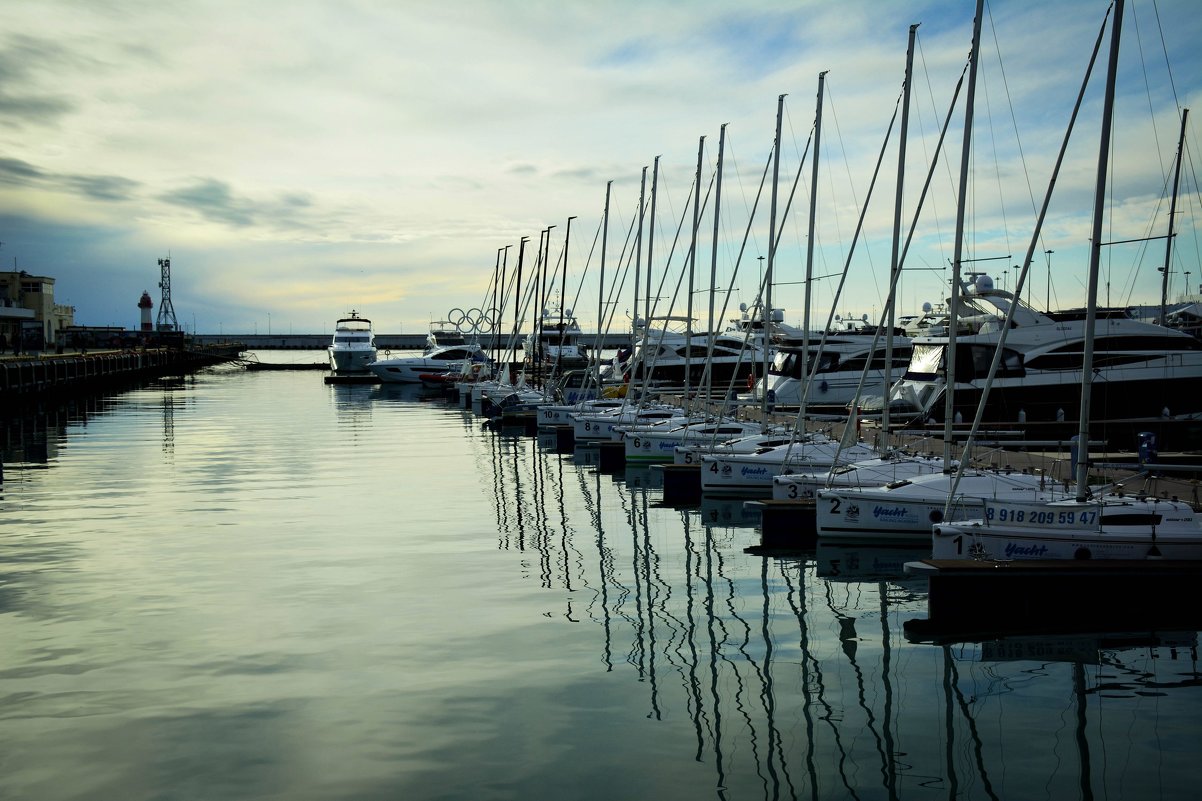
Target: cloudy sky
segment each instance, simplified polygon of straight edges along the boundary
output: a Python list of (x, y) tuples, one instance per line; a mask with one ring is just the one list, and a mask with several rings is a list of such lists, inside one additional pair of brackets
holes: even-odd
[[(551, 264), (561, 263), (570, 216), (566, 298), (587, 330), (596, 326), (605, 189), (612, 180), (604, 291), (622, 327), (634, 303), (630, 231), (637, 218), (641, 174), (660, 156), (656, 215), (645, 214), (644, 250), (654, 228), (651, 269), (658, 313), (684, 313), (693, 190), (700, 136), (705, 138), (693, 314), (706, 320), (711, 268), (732, 307), (753, 301), (767, 252), (771, 179), (759, 190), (773, 142), (778, 95), (784, 96), (774, 297), (790, 322), (801, 322), (810, 207), (815, 209), (812, 315), (826, 319), (846, 262), (852, 266), (836, 311), (844, 315), (880, 314), (889, 267), (898, 158), (897, 125), (885, 140), (902, 89), (908, 27), (919, 22), (903, 209), (909, 226), (970, 43), (973, 0), (599, 1), (485, 0), (229, 0), (8, 0), (0, 46), (0, 261), (56, 280), (57, 301), (75, 306), (77, 323), (135, 325), (143, 289), (158, 302), (159, 258), (171, 256), (173, 304), (181, 325), (205, 333), (329, 332), (335, 319), (354, 307), (387, 333), (423, 331), (454, 308), (487, 307), (499, 249), (506, 247), (511, 278), (525, 236), (524, 281), (537, 261), (541, 232), (551, 226)], [(964, 257), (1012, 287), (1107, 5), (1103, 0), (995, 0), (986, 4)], [(1107, 241), (1164, 234), (1181, 109), (1196, 105), (1202, 90), (1202, 14), (1195, 0), (1129, 0), (1124, 26)], [(1082, 304), (1106, 50), (1102, 51), (1026, 286), (1037, 307)], [(962, 95), (906, 260), (899, 314), (939, 300), (948, 279), (961, 144)], [(1105, 248), (1103, 304), (1158, 300), (1165, 240)], [(1173, 260), (1173, 297), (1199, 282), (1197, 123), (1190, 117)], [(817, 199), (810, 204), (810, 155), (800, 161), (814, 126), (818, 74), (826, 73)], [(881, 148), (885, 153), (859, 245), (848, 255)], [(720, 126), (726, 127), (716, 249), (713, 204)]]

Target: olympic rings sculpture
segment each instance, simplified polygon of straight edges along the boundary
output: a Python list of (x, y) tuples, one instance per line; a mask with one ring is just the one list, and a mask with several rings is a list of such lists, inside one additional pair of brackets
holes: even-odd
[(447, 316), (447, 321), (461, 333), (490, 333), (496, 326), (499, 320), (499, 311), (494, 308), (487, 311), (477, 308), (473, 308), (466, 310), (457, 307), (452, 309)]

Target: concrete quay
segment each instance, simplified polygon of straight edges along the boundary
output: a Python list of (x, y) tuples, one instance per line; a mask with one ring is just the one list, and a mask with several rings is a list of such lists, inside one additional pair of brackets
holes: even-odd
[(141, 348), (126, 350), (97, 350), (7, 355), (0, 358), (0, 401), (6, 403), (60, 394), (67, 394), (128, 381), (167, 375), (183, 375), (206, 366), (230, 361), (237, 358), (242, 346), (236, 343), (186, 348)]

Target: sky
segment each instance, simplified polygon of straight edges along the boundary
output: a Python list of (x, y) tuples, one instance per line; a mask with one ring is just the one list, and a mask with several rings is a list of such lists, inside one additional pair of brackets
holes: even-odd
[[(773, 303), (793, 325), (809, 317), (818, 326), (831, 316), (879, 319), (887, 296), (899, 165), (900, 103), (910, 25), (918, 23), (902, 197), (903, 230), (915, 230), (904, 264), (896, 314), (909, 314), (947, 297), (964, 124), (963, 92), (938, 153), (937, 138), (970, 49), (973, 0), (740, 0), (556, 0), (123, 1), (112, 0), (6, 0), (0, 49), (0, 264), (55, 279), (56, 301), (73, 306), (77, 324), (136, 326), (144, 289), (160, 304), (160, 259), (171, 259), (171, 299), (180, 327), (204, 333), (324, 333), (352, 309), (373, 320), (377, 333), (421, 333), (456, 310), (491, 309), (502, 330), (528, 326), (536, 306), (524, 301), (549, 227), (550, 304), (573, 307), (585, 330), (629, 328), (631, 316), (644, 314), (648, 268), (656, 316), (690, 312), (705, 327), (711, 295), (722, 320), (754, 301), (770, 260)], [(1023, 292), (1038, 308), (1083, 305), (1108, 38), (1091, 79), (1039, 239), (1029, 245), (1107, 4), (1098, 0), (994, 0), (985, 6), (966, 205), (963, 269), (989, 271), (998, 285), (1013, 289), (1028, 249), (1034, 256)], [(1165, 235), (1182, 108), (1196, 107), (1202, 90), (1202, 11), (1195, 0), (1128, 0), (1124, 19), (1104, 241)], [(1199, 125), (1189, 117), (1170, 267), (1170, 301), (1199, 285)], [(1158, 303), (1166, 239), (1103, 247), (1101, 304)], [(777, 201), (778, 250), (768, 259), (772, 151), (779, 96), (784, 95)], [(825, 71), (816, 193), (810, 200), (819, 75)], [(696, 244), (692, 246), (698, 148), (702, 161)], [(492, 295), (502, 253), (507, 291)], [(655, 157), (660, 160), (653, 216), (650, 191)], [(931, 184), (916, 222), (919, 197), (933, 161)]]

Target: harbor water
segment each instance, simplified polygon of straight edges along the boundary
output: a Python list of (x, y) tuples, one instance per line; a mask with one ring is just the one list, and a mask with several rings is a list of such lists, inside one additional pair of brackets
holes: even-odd
[[(664, 505), (654, 469), (601, 472), (589, 451), (561, 454), (547, 438), (491, 428), (471, 412), (408, 385), (328, 385), (313, 371), (247, 371), (232, 365), (58, 408), (6, 413), (0, 505), (0, 799), (692, 799), (1193, 799), (1202, 749), (1202, 691), (1196, 631), (1136, 631), (930, 642), (907, 638), (904, 624), (926, 616), (926, 586), (899, 569), (922, 549), (854, 546), (761, 556), (755, 522), (736, 500), (680, 508)], [(322, 361), (323, 352), (263, 352), (260, 361)]]

